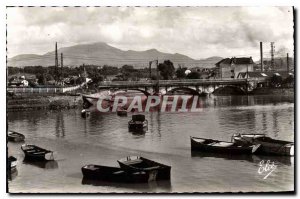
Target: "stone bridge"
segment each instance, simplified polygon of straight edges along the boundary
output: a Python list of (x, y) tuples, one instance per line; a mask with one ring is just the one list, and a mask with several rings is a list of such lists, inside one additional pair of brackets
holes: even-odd
[(258, 83), (262, 83), (266, 81), (265, 79), (251, 78), (253, 79), (234, 79), (228, 78), (230, 79), (195, 79), (173, 80), (159, 80), (137, 81), (105, 81), (100, 83), (99, 88), (102, 89), (109, 89), (117, 91), (118, 90), (134, 90), (139, 91), (143, 93), (148, 96), (160, 92), (163, 94), (173, 93), (177, 91), (183, 91), (195, 95), (208, 94), (216, 92), (226, 88), (234, 89), (240, 92), (245, 94), (247, 93), (257, 86)]

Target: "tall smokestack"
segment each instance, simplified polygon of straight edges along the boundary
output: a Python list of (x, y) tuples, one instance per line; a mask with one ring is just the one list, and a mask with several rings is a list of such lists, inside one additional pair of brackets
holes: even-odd
[(63, 79), (63, 53), (61, 53), (61, 79)]
[(289, 54), (287, 52), (287, 70), (289, 73)]
[(55, 76), (57, 82), (58, 78), (58, 61), (57, 46), (57, 41), (55, 44), (55, 74), (56, 78)]
[(262, 42), (260, 42), (260, 53), (261, 67), (261, 71), (264, 71), (263, 62), (263, 49)]

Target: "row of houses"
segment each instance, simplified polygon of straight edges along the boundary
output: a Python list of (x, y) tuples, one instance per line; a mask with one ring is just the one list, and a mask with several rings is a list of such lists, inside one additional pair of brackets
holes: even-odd
[(253, 61), (252, 57), (244, 57), (238, 58), (234, 57), (232, 58), (226, 58), (216, 63), (216, 78), (266, 78), (271, 77), (274, 75), (280, 76), (284, 79), (291, 75), (294, 75), (292, 71), (254, 71), (254, 67), (255, 63)]

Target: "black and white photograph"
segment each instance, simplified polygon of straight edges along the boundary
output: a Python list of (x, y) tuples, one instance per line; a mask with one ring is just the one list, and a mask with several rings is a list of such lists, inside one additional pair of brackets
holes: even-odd
[(295, 134), (295, 84), (296, 80), (295, 65), (295, 7), (291, 6), (16, 6), (6, 6), (6, 178), (7, 194), (40, 193), (154, 194), (274, 193), (295, 194), (296, 157)]

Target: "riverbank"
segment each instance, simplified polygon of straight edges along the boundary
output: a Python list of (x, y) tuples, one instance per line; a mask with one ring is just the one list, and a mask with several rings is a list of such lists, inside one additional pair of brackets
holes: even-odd
[(257, 88), (253, 90), (250, 94), (255, 95), (287, 95), (294, 96), (294, 88), (282, 88), (278, 87), (280, 88)]
[(43, 109), (54, 110), (67, 109), (76, 108), (82, 106), (82, 100), (81, 96), (71, 95), (23, 95), (19, 96), (7, 97), (7, 111), (11, 111), (30, 110), (38, 110)]

